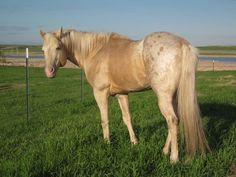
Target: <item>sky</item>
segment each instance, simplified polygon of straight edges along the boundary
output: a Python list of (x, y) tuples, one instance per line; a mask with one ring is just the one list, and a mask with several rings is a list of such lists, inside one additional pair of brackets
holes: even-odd
[(189, 41), (194, 45), (198, 46), (209, 45), (236, 45), (236, 0), (162, 0), (64, 0), (5, 0), (0, 2), (0, 44), (42, 44), (42, 40), (39, 34), (40, 29), (47, 32), (56, 30), (63, 26), (63, 28), (71, 28), (84, 31), (97, 32), (117, 32), (134, 39), (141, 39), (153, 32), (162, 31), (166, 31), (174, 33), (183, 37)]

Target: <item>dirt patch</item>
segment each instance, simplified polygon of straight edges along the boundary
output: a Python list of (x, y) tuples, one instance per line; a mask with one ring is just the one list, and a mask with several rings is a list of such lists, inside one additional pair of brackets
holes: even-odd
[(232, 80), (227, 83), (227, 84), (232, 86), (236, 86), (236, 80)]
[(236, 85), (236, 78), (232, 75), (225, 75), (227, 76), (222, 76), (217, 79), (217, 82), (219, 82), (215, 85), (220, 86), (232, 86)]
[(236, 164), (232, 164), (229, 170), (229, 176), (227, 177), (236, 177)]
[(223, 78), (230, 79), (235, 77), (232, 75), (228, 75), (223, 77)]
[(236, 86), (236, 81), (234, 78), (233, 80), (225, 81), (224, 83), (224, 80), (223, 80), (220, 81), (219, 79), (219, 83), (215, 84), (215, 86)]
[(12, 83), (14, 84), (10, 83), (5, 83), (7, 84), (0, 84), (0, 93), (2, 91), (11, 90), (20, 89), (25, 87), (25, 84), (19, 83)]
[(227, 76), (222, 76), (217, 79), (219, 81), (228, 81), (234, 79), (234, 76), (232, 75), (225, 75)]
[(198, 64), (197, 70), (202, 71), (214, 71), (212, 70), (216, 71), (231, 70), (236, 70), (236, 62), (221, 62), (215, 61), (213, 65), (213, 62), (209, 61), (202, 61), (200, 60)]

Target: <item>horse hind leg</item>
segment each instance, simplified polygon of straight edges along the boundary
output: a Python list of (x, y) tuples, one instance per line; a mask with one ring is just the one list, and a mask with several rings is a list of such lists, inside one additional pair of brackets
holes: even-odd
[(178, 119), (174, 111), (171, 96), (169, 95), (162, 94), (164, 95), (159, 96), (159, 99), (158, 104), (161, 111), (167, 122), (168, 128), (168, 134), (165, 145), (163, 149), (163, 153), (168, 155), (169, 147), (171, 151), (170, 156), (170, 161), (174, 163), (178, 161), (178, 146), (177, 139), (178, 123)]
[(169, 154), (171, 139), (171, 134), (170, 130), (168, 130), (168, 134), (166, 140), (166, 142), (163, 148), (163, 152), (166, 156), (167, 155)]
[[(175, 112), (173, 102), (173, 100), (175, 89), (172, 88), (174, 87), (169, 86), (167, 87), (168, 84), (163, 83), (162, 86), (158, 84), (158, 86), (154, 84), (153, 86), (152, 84), (152, 88), (158, 97), (158, 103), (160, 110), (162, 114), (166, 120), (168, 128), (168, 133), (167, 137), (166, 142), (163, 148), (163, 153), (167, 155), (169, 152), (170, 150), (170, 159), (172, 163), (176, 163), (178, 160), (178, 145), (177, 141), (178, 123), (178, 119)], [(163, 86), (164, 84), (164, 88)]]

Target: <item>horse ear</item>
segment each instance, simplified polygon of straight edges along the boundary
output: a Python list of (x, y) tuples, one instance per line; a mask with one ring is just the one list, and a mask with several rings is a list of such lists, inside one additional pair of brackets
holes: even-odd
[(40, 29), (40, 34), (43, 39), (46, 33), (41, 30)]
[(56, 34), (56, 37), (60, 39), (62, 38), (63, 34), (63, 28), (61, 27)]

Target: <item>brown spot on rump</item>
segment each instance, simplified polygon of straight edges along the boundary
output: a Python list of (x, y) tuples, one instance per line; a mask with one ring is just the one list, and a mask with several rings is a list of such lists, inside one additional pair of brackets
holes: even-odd
[(150, 58), (153, 62), (154, 61), (154, 57), (151, 56)]
[(158, 41), (154, 40), (153, 39), (153, 43), (156, 43)]
[(164, 49), (163, 45), (162, 47), (160, 47), (158, 52), (157, 53), (158, 57), (160, 54)]
[(156, 36), (159, 38), (162, 36), (160, 35)]

